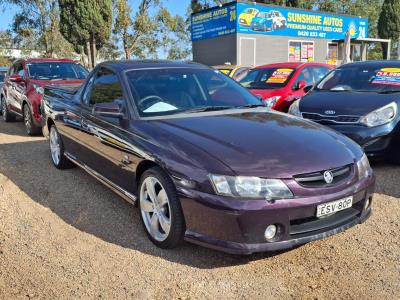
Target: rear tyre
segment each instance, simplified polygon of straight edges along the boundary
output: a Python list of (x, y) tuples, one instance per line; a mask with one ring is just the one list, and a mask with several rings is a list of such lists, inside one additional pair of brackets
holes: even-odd
[(67, 158), (64, 154), (64, 146), (61, 138), (55, 126), (56, 125), (52, 125), (49, 132), (49, 139), (50, 149), (52, 161), (54, 165), (57, 169), (68, 169), (74, 167), (74, 164), (69, 160)]
[(6, 122), (10, 122), (15, 121), (16, 117), (16, 116), (10, 113), (7, 108), (6, 99), (3, 97), (1, 97), (1, 102), (2, 112), (3, 120)]
[(23, 116), (24, 122), (26, 129), (28, 135), (32, 136), (40, 134), (42, 131), (41, 132), (41, 127), (39, 127), (34, 124), (32, 114), (28, 104), (25, 104), (23, 107)]
[(168, 175), (160, 167), (153, 167), (143, 173), (139, 183), (139, 203), (140, 215), (144, 229), (149, 239), (158, 247), (166, 249), (175, 248), (179, 246), (183, 241), (185, 229), (185, 223), (183, 214), (174, 184)]

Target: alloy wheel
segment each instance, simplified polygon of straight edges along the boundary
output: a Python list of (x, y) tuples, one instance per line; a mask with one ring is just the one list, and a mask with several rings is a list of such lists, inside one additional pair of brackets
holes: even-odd
[(49, 137), (50, 147), (52, 159), (54, 163), (56, 166), (59, 165), (60, 161), (61, 148), (60, 147), (60, 141), (58, 133), (54, 127), (52, 127), (50, 131)]
[(149, 176), (142, 183), (140, 191), (140, 207), (142, 216), (146, 229), (151, 236), (153, 238), (157, 241), (162, 242), (168, 238), (171, 228), (171, 216), (170, 203), (165, 189), (157, 178)]
[(32, 126), (32, 121), (30, 111), (29, 109), (25, 104), (24, 109), (24, 121), (26, 128), (27, 132), (30, 133)]
[(3, 120), (6, 121), (7, 119), (7, 113), (6, 102), (4, 98), (1, 99), (2, 110)]

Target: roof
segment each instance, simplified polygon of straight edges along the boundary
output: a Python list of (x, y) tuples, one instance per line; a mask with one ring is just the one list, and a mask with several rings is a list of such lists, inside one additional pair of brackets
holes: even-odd
[(388, 67), (400, 67), (400, 61), (398, 60), (373, 60), (371, 61), (362, 61), (350, 63), (343, 65), (339, 68), (343, 68), (355, 66), (364, 66), (381, 68)]
[(159, 68), (175, 68), (179, 67), (192, 68), (209, 68), (203, 65), (194, 62), (184, 61), (162, 60), (119, 60), (117, 61), (107, 61), (100, 64), (101, 65), (111, 67), (120, 71), (132, 69), (138, 69)]
[(67, 59), (63, 58), (64, 59), (54, 58), (29, 58), (25, 59), (20, 59), (16, 61), (23, 61), (27, 63), (35, 63), (52, 62), (75, 62), (75, 61), (71, 59)]
[(286, 62), (282, 63), (275, 63), (258, 66), (257, 65), (256, 69), (271, 68), (291, 68), (296, 69), (304, 65), (325, 65), (327, 64), (312, 62)]
[(242, 67), (239, 65), (214, 65), (216, 66), (211, 66), (215, 69), (220, 69), (233, 70), (239, 67)]

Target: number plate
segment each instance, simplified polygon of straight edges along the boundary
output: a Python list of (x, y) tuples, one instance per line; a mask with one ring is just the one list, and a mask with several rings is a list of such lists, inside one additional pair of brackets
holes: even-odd
[(319, 217), (318, 218), (333, 214), (339, 211), (341, 211), (351, 207), (353, 202), (353, 196), (331, 202), (322, 204), (317, 206), (317, 212), (316, 217)]

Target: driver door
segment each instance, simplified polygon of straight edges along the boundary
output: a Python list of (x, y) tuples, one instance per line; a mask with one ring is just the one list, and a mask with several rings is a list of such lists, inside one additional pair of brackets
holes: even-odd
[[(84, 140), (85, 154), (81, 159), (83, 163), (108, 180), (129, 192), (133, 192), (135, 188), (132, 173), (133, 165), (135, 160), (133, 156), (129, 151), (130, 147), (129, 140), (131, 136), (126, 130), (129, 125), (129, 113), (127, 103), (127, 98), (124, 94), (119, 77), (112, 71), (101, 66), (95, 76), (93, 83), (85, 93), (82, 105), (81, 118), (82, 131), (85, 136)], [(105, 117), (94, 112), (95, 105), (117, 102), (124, 117)]]

